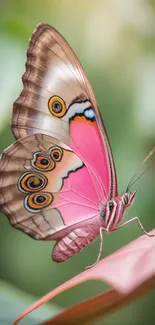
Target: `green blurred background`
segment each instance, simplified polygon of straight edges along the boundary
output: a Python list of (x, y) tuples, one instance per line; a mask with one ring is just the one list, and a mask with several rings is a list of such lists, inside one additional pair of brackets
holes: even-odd
[[(14, 141), (9, 125), (11, 116), (13, 102), (20, 93), (22, 86), (21, 77), (24, 70), (28, 40), (37, 24), (41, 22), (52, 24), (66, 38), (77, 54), (87, 74), (96, 96), (109, 137), (113, 152), (118, 177), (119, 193), (125, 190), (128, 182), (138, 166), (155, 144), (155, 1), (133, 0), (72, 0), (29, 0), (25, 1), (19, 0), (0, 0), (0, 147), (1, 151)], [(85, 266), (93, 263), (96, 258), (99, 247), (99, 240), (83, 250), (80, 254), (61, 264), (54, 263), (50, 258), (53, 242), (37, 242), (10, 226), (6, 217), (0, 214), (0, 324), (9, 324), (28, 304), (57, 286), (84, 270)], [(148, 231), (155, 226), (155, 175), (155, 167), (134, 186), (137, 191), (136, 204), (127, 212), (126, 219), (137, 216)], [(105, 290), (107, 285), (97, 282), (88, 282), (64, 293), (54, 299), (49, 306), (29, 317), (23, 324), (37, 324), (40, 319), (47, 318), (57, 311)], [(153, 292), (144, 298), (96, 324), (146, 324), (149, 319), (149, 324), (154, 324), (155, 318)], [(115, 233), (104, 236), (104, 250), (103, 255), (105, 256), (139, 236), (141, 232), (135, 223)]]

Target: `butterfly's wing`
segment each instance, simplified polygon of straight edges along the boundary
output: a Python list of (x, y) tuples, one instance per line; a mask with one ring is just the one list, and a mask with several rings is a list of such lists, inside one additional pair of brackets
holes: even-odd
[[(85, 74), (75, 54), (63, 37), (52, 27), (46, 24), (40, 24), (36, 29), (32, 36), (27, 53), (26, 71), (23, 76), (23, 89), (20, 95), (17, 99), (14, 104), (11, 126), (16, 139), (37, 133), (43, 133), (51, 136), (61, 141), (74, 151), (77, 156), (81, 159), (86, 166), (98, 196), (103, 203), (111, 197), (117, 195), (117, 184), (114, 165), (108, 139), (97, 106), (93, 92)], [(82, 184), (86, 182), (83, 177)]]
[[(60, 141), (47, 135), (39, 134), (35, 134), (21, 139), (17, 141), (2, 153), (0, 161), (0, 208), (8, 217), (12, 225), (30, 235), (36, 239), (60, 239), (66, 234), (71, 226), (95, 217), (99, 215), (99, 208), (100, 202), (95, 189), (94, 185), (87, 168), (81, 159), (68, 147)], [(83, 178), (86, 181), (82, 182)]]

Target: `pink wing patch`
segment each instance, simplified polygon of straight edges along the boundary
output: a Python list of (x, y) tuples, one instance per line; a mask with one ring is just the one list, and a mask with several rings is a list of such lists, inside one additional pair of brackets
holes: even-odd
[(94, 110), (90, 107), (83, 112), (83, 114), (75, 114), (70, 120), (70, 127), (71, 141), (70, 146), (75, 153), (82, 159), (88, 170), (91, 176), (91, 178), (94, 184), (97, 196), (104, 202), (112, 195), (115, 189), (114, 195), (116, 195), (116, 184), (113, 183), (117, 182), (113, 176), (111, 163), (110, 158), (108, 155), (108, 149), (106, 146), (106, 140), (103, 147), (103, 141), (101, 137), (97, 123), (96, 123)]
[(70, 173), (68, 178), (64, 179), (64, 184), (61, 190), (54, 196), (55, 198), (52, 205), (53, 208), (58, 208), (65, 221), (65, 225), (68, 226), (87, 219), (92, 218), (98, 214), (99, 214), (99, 209), (100, 201), (95, 192), (95, 189), (88, 172), (86, 167), (84, 166), (74, 172)]

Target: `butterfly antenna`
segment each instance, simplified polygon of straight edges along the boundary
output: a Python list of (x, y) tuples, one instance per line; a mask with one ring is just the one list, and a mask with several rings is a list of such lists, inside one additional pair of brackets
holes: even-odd
[(155, 151), (155, 146), (145, 158), (141, 164), (140, 164), (138, 169), (137, 172), (135, 172), (130, 181), (127, 187), (126, 191), (128, 192), (131, 187), (134, 184), (149, 170), (153, 167), (154, 164), (155, 166), (155, 162), (154, 162), (147, 167), (135, 180), (135, 178), (138, 172), (139, 168), (143, 166), (154, 153)]

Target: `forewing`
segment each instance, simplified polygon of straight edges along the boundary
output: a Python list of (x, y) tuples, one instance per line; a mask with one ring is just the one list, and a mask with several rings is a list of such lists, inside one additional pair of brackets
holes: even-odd
[[(52, 136), (58, 139), (74, 150), (77, 155), (82, 159), (89, 170), (99, 196), (104, 202), (110, 197), (117, 195), (117, 184), (114, 165), (108, 140), (97, 106), (93, 92), (85, 74), (75, 54), (63, 37), (52, 27), (46, 24), (40, 24), (32, 35), (27, 53), (26, 71), (23, 76), (23, 89), (20, 95), (17, 99), (14, 104), (11, 126), (16, 139), (35, 133), (44, 133)], [(54, 107), (56, 103), (61, 104), (63, 108), (60, 113), (59, 107)]]

